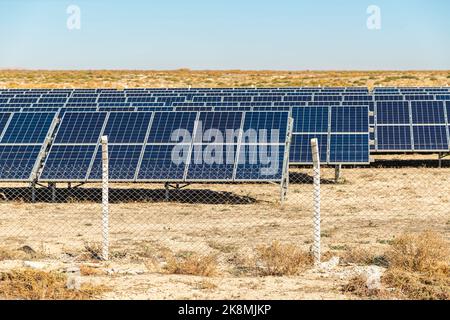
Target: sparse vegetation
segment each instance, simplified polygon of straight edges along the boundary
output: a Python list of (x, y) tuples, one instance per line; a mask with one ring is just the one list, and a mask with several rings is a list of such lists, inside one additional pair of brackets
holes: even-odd
[[(363, 277), (359, 276), (352, 278), (347, 285), (344, 286), (343, 291), (347, 293), (352, 293), (362, 297), (371, 298), (382, 298), (389, 297), (405, 299), (430, 300), (450, 300), (450, 249), (447, 242), (438, 234), (431, 232), (425, 232), (418, 234), (406, 234), (399, 237), (392, 242), (390, 248), (383, 256), (383, 260), (387, 265), (387, 269), (382, 278), (383, 289), (379, 290), (369, 290)], [(377, 264), (367, 253), (360, 251), (349, 252), (348, 258), (360, 264)]]
[(310, 253), (305, 252), (290, 244), (282, 244), (279, 242), (274, 242), (270, 245), (257, 248), (255, 261), (258, 274), (262, 276), (290, 276), (297, 275), (313, 265), (313, 258)]
[(213, 255), (200, 255), (193, 253), (185, 255), (180, 255), (176, 256), (172, 254), (166, 255), (166, 265), (164, 269), (166, 273), (170, 274), (189, 275), (201, 276), (208, 277), (216, 275), (218, 272), (218, 266), (217, 257)]
[(213, 71), (208, 70), (200, 71), (194, 71), (187, 69), (168, 71), (133, 71), (129, 70), (117, 71), (102, 70), (98, 71), (54, 71), (0, 70), (0, 87), (13, 88), (93, 88), (97, 87), (106, 88), (161, 87), (248, 87), (255, 86), (259, 87), (288, 86), (365, 86), (372, 87), (378, 85), (415, 86), (445, 86), (450, 84), (448, 71), (345, 71), (339, 72), (317, 71), (249, 71), (235, 70)]
[(79, 289), (69, 289), (67, 276), (63, 274), (55, 272), (49, 272), (30, 270), (12, 270), (8, 272), (0, 273), (0, 299), (13, 299), (36, 300), (85, 300), (98, 298), (103, 292), (107, 290), (105, 287), (99, 287), (88, 284), (82, 284)]

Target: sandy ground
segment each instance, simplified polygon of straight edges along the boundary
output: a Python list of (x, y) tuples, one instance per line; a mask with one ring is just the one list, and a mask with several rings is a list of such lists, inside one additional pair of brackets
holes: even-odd
[[(138, 274), (101, 277), (95, 280), (108, 283), (113, 289), (104, 297), (113, 299), (118, 298), (187, 298), (191, 299), (210, 298), (240, 299), (263, 298), (277, 299), (344, 298), (338, 289), (348, 277), (310, 272), (296, 277), (262, 278), (249, 274), (237, 272), (236, 257), (251, 257), (258, 246), (270, 244), (274, 240), (297, 245), (306, 251), (310, 249), (312, 237), (312, 190), (310, 169), (292, 169), (288, 200), (282, 206), (279, 201), (279, 185), (193, 185), (181, 191), (171, 190), (169, 203), (164, 201), (164, 192), (160, 185), (114, 185), (111, 194), (110, 218), (112, 263), (118, 268), (143, 270)], [(343, 168), (343, 181), (337, 184), (333, 181), (334, 169), (324, 169), (322, 184), (322, 229), (323, 251), (332, 256), (354, 247), (382, 252), (394, 237), (404, 232), (434, 230), (450, 238), (450, 194), (447, 189), (450, 182), (450, 169), (447, 161), (444, 168), (414, 166), (397, 168), (390, 163), (381, 163), (370, 168)], [(101, 205), (88, 199), (99, 195), (99, 190), (92, 187), (67, 195), (67, 190), (58, 191), (58, 203), (41, 202), (49, 199), (49, 194), (41, 195), (40, 201), (34, 204), (27, 201), (29, 189), (1, 189), (8, 199), (0, 203), (0, 240), (3, 246), (13, 249), (26, 245), (45, 253), (46, 261), (60, 261), (81, 254), (86, 243), (101, 242)], [(219, 263), (220, 275), (207, 280), (189, 276), (165, 275), (145, 267), (145, 261), (168, 251), (178, 254), (193, 253), (217, 255)], [(206, 289), (198, 284), (204, 281), (214, 284)]]
[(450, 86), (450, 71), (248, 71), (234, 70), (212, 71), (194, 71), (187, 69), (169, 71), (110, 71), (106, 70), (100, 71), (53, 71), (39, 70), (35, 71), (19, 70), (0, 70), (0, 88), (115, 88), (158, 87), (250, 87), (254, 86), (261, 87), (315, 86), (366, 86), (371, 88), (375, 86)]

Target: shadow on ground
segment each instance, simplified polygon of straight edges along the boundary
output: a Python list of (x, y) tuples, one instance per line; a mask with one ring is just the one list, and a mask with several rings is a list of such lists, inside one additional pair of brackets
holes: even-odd
[[(109, 197), (110, 203), (161, 202), (171, 202), (195, 204), (248, 204), (255, 203), (257, 200), (251, 197), (238, 195), (230, 192), (219, 192), (205, 189), (200, 191), (199, 189), (193, 190), (186, 189), (178, 190), (169, 190), (168, 195), (165, 189), (112, 189), (109, 190)], [(102, 190), (99, 188), (65, 188), (55, 189), (54, 196), (51, 189), (45, 188), (37, 188), (35, 195), (35, 202), (58, 203), (98, 202), (102, 201)], [(32, 198), (31, 188), (0, 188), (0, 200), (5, 201), (16, 201), (32, 203)]]

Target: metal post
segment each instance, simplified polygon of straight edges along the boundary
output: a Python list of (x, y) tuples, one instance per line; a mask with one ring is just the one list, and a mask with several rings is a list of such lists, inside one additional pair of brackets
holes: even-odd
[(31, 188), (31, 202), (34, 203), (36, 202), (36, 189), (35, 184), (33, 181), (30, 186)]
[(52, 203), (55, 203), (56, 201), (56, 183), (50, 183), (50, 185), (52, 196)]
[(314, 233), (313, 252), (315, 265), (318, 266), (321, 261), (321, 181), (320, 162), (320, 158), (318, 144), (318, 138), (311, 139), (311, 145), (312, 153), (314, 168), (314, 214), (313, 219)]
[(108, 142), (107, 136), (103, 136), (101, 140), (102, 146), (102, 234), (103, 238), (102, 251), (102, 259), (106, 261), (109, 260), (109, 187), (108, 183), (109, 177)]
[(442, 157), (443, 159), (442, 153), (439, 153), (438, 156), (438, 167), (441, 168), (442, 168)]
[(339, 182), (341, 179), (341, 172), (342, 164), (341, 166), (340, 164), (335, 166), (335, 183), (339, 183)]
[(170, 185), (167, 183), (165, 183), (165, 200), (167, 203), (170, 199)]

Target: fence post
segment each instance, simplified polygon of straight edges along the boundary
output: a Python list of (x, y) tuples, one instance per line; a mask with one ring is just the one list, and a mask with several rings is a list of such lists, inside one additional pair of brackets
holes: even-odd
[(102, 149), (102, 239), (102, 259), (106, 261), (109, 260), (109, 186), (108, 182), (109, 178), (109, 169), (108, 146), (108, 137), (103, 135), (101, 139)]
[(314, 236), (313, 249), (314, 261), (316, 266), (320, 264), (321, 260), (321, 186), (320, 157), (318, 145), (318, 140), (319, 139), (315, 138), (311, 140), (312, 155), (314, 167), (314, 214), (313, 218)]

